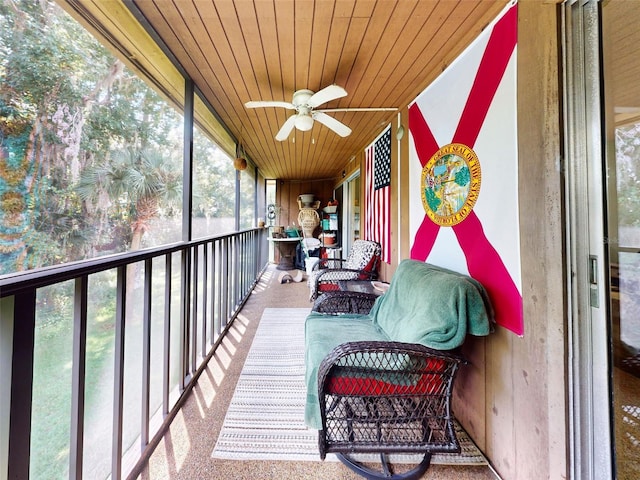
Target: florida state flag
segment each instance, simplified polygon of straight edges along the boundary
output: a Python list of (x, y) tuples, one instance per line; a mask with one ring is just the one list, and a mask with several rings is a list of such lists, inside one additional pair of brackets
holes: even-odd
[(497, 324), (509, 329), (519, 335), (523, 334), (520, 258), (516, 113), (516, 71), (517, 5), (511, 4), (501, 14), (447, 70), (419, 96), (409, 108), (411, 191), (410, 231), (413, 239), (410, 257), (470, 275), (485, 286), (492, 301)]

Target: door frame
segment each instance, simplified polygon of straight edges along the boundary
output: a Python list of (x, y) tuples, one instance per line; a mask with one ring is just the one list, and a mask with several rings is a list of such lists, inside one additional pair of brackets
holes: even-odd
[(563, 10), (564, 79), (565, 131), (565, 178), (567, 225), (567, 289), (569, 297), (569, 404), (571, 477), (585, 480), (613, 478), (610, 389), (610, 377), (607, 257), (604, 241), (606, 237), (605, 182), (603, 155), (604, 126), (602, 119), (602, 98), (600, 4), (597, 0), (574, 0), (565, 2)]
[[(361, 177), (360, 173), (360, 168), (355, 170), (339, 184), (337, 188), (342, 186), (343, 199), (342, 204), (339, 208), (341, 213), (340, 223), (342, 232), (342, 237), (343, 257), (346, 257), (351, 248), (353, 241), (351, 235), (353, 228), (352, 218), (355, 213), (352, 209), (355, 207), (351, 204), (351, 200), (353, 192), (353, 187), (352, 183), (356, 178)], [(362, 203), (361, 191), (358, 191), (359, 203)]]

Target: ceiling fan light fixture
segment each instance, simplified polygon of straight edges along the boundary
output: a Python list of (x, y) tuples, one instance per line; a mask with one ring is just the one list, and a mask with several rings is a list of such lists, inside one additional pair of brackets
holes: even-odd
[(313, 125), (313, 118), (309, 115), (298, 115), (295, 120), (295, 126), (298, 130), (303, 131), (308, 131), (312, 129)]

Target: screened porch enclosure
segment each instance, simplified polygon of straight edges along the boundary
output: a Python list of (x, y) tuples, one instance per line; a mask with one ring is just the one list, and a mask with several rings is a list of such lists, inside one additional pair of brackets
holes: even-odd
[[(619, 445), (597, 434), (607, 432), (626, 442), (626, 418), (638, 414), (622, 403), (622, 419), (612, 417), (617, 400), (608, 372), (629, 373), (619, 367), (635, 338), (629, 325), (608, 315), (633, 311), (626, 295), (637, 255), (626, 244), (598, 254), (600, 285), (617, 289), (600, 289), (598, 335), (576, 337), (589, 323), (592, 253), (573, 244), (571, 233), (585, 237), (615, 215), (585, 218), (612, 184), (571, 192), (599, 175), (586, 175), (584, 153), (600, 167), (600, 149), (608, 140), (610, 113), (632, 113), (633, 101), (608, 98), (632, 70), (625, 61), (609, 72), (607, 61), (633, 50), (633, 8), (603, 24), (602, 19), (630, 1), (420, 0), (0, 0), (0, 385), (0, 478), (92, 478), (173, 480), (177, 478), (326, 478), (351, 480), (349, 473), (324, 463), (213, 460), (212, 451), (252, 337), (265, 308), (310, 308), (306, 283), (275, 284), (270, 260), (279, 261), (266, 227), (298, 227), (301, 194), (314, 194), (321, 211), (336, 199), (342, 257), (356, 239), (372, 240), (366, 230), (373, 222), (367, 156), (379, 135), (390, 136), (388, 214), (381, 223), (389, 231), (388, 261), (381, 262), (378, 281), (390, 282), (401, 260), (412, 257), (416, 242), (430, 246), (434, 261), (450, 259), (449, 252), (465, 253), (453, 228), (428, 228), (430, 237), (418, 235), (429, 222), (422, 174), (433, 152), (417, 155), (417, 133), (410, 109), (425, 92), (437, 99), (426, 120), (439, 147), (457, 139), (458, 116), (479, 118), (467, 104), (488, 106), (477, 141), (472, 145), (482, 164), (482, 195), (468, 218), (481, 219), (488, 242), (517, 270), (524, 336), (500, 327), (486, 339), (470, 339), (463, 351), (472, 367), (460, 370), (454, 394), (455, 417), (490, 463), (482, 472), (452, 466), (442, 478), (506, 478), (614, 478), (624, 464), (636, 468), (635, 443), (625, 458)], [(291, 105), (296, 92), (318, 92), (337, 86), (348, 94), (313, 106), (352, 131), (345, 137), (313, 117), (296, 129)], [(505, 46), (492, 32), (503, 13), (509, 14), (511, 57), (504, 56), (507, 75), (485, 75), (487, 46)], [(568, 68), (596, 66), (585, 78), (607, 92), (591, 96)], [(603, 101), (608, 114), (583, 115), (584, 99)], [(518, 237), (495, 234), (489, 224), (508, 227)], [(488, 198), (516, 191), (518, 196), (490, 205)], [(470, 68), (450, 82), (445, 74), (462, 65)], [(590, 26), (594, 44), (583, 45), (583, 26)], [(482, 89), (495, 80), (496, 102)], [(583, 145), (584, 135), (598, 147), (593, 155)], [(249, 108), (253, 101), (280, 108)], [(586, 54), (605, 63), (581, 62)], [(294, 124), (285, 140), (277, 133)], [(589, 361), (597, 348), (603, 361)], [(510, 168), (495, 163), (504, 156)]]

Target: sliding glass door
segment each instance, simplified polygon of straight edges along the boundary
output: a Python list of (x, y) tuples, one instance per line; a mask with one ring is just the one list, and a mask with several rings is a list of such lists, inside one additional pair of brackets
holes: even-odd
[(640, 478), (640, 83), (637, 78), (640, 67), (640, 32), (637, 25), (640, 20), (640, 6), (635, 2), (613, 0), (602, 4), (602, 39), (606, 133), (605, 168), (607, 173), (606, 200), (607, 236), (603, 239), (608, 249), (609, 266), (608, 270), (609, 288), (611, 367), (611, 418), (614, 452), (614, 475), (621, 479)]
[(637, 79), (640, 68), (640, 9), (637, 2), (620, 0), (567, 2), (565, 21), (567, 46), (565, 88), (567, 143), (567, 183), (571, 312), (571, 361), (572, 477), (584, 479), (640, 479), (640, 83)]

